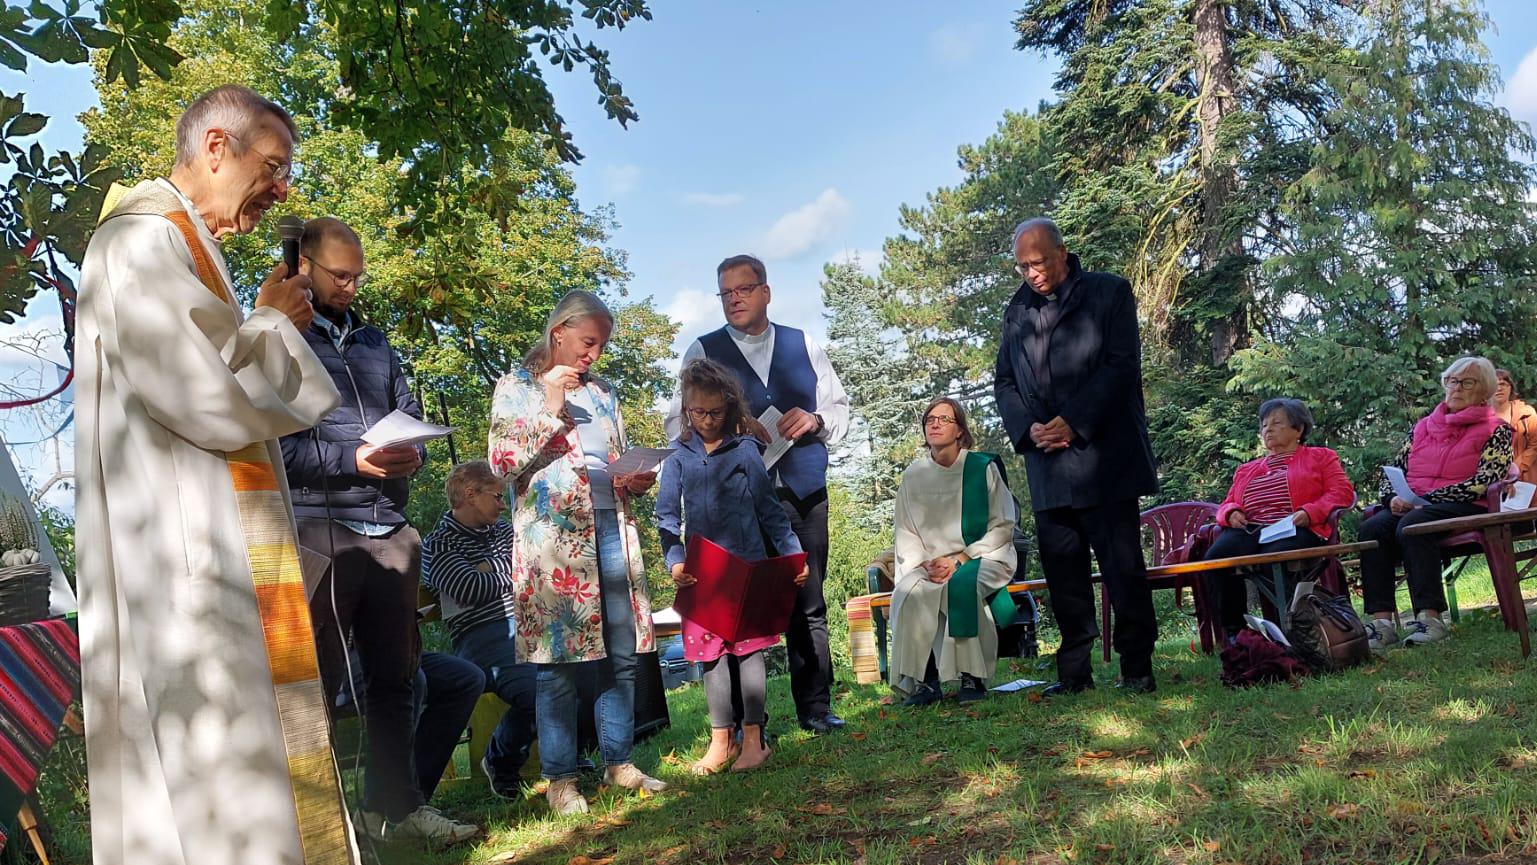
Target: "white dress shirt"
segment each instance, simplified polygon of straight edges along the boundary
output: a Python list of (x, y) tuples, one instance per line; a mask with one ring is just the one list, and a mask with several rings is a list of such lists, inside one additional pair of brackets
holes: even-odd
[[(824, 426), (818, 437), (827, 445), (835, 445), (845, 437), (849, 429), (851, 413), (849, 398), (823, 349), (808, 332), (804, 338), (809, 359), (816, 377), (815, 413), (822, 417)], [(765, 386), (768, 382), (777, 326), (772, 325), (761, 335), (750, 335), (727, 325), (726, 330), (751, 367)], [(683, 429), (681, 393), (674, 393), (663, 424), (669, 440), (678, 438)], [(683, 355), (682, 365), (706, 356), (701, 342), (695, 339)]]

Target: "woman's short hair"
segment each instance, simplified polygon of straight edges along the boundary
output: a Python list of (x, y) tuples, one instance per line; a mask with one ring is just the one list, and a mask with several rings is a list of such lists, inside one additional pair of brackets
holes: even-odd
[[(727, 435), (742, 434), (746, 432), (746, 420), (751, 414), (740, 380), (736, 374), (720, 363), (706, 358), (699, 358), (688, 363), (680, 373), (680, 397), (686, 409), (691, 394), (706, 393), (719, 395), (724, 403), (725, 415), (722, 428)], [(691, 425), (685, 422), (681, 438), (686, 440), (693, 435)], [(683, 418), (687, 421), (686, 411)]]
[(527, 369), (537, 375), (548, 371), (552, 365), (553, 349), (553, 331), (559, 327), (571, 327), (593, 317), (605, 318), (611, 329), (616, 321), (613, 313), (596, 294), (583, 290), (573, 290), (564, 295), (557, 303), (549, 315), (541, 338), (525, 356), (524, 364)]
[(959, 443), (963, 448), (970, 449), (975, 445), (974, 437), (969, 429), (966, 412), (958, 400), (948, 397), (940, 397), (928, 404), (920, 416), (920, 433), (926, 433), (927, 419), (933, 409), (941, 405), (947, 405), (952, 409), (960, 434)]
[(1509, 370), (1498, 367), (1495, 371), (1497, 381), (1504, 381), (1509, 387), (1510, 391), (1509, 398), (1512, 400), (1519, 398), (1519, 390)]
[(1258, 416), (1261, 426), (1272, 413), (1281, 412), (1286, 416), (1288, 425), (1300, 432), (1299, 441), (1305, 443), (1314, 426), (1314, 419), (1306, 405), (1300, 400), (1292, 398), (1275, 398), (1264, 401), (1259, 408)]
[(457, 508), (466, 504), (471, 494), (488, 489), (496, 490), (504, 487), (505, 481), (494, 474), (489, 463), (484, 460), (476, 460), (456, 465), (451, 471), (445, 483), (445, 492), (450, 508)]
[(1489, 403), (1493, 400), (1497, 386), (1497, 377), (1493, 364), (1485, 358), (1478, 356), (1464, 356), (1453, 361), (1441, 374), (1440, 379), (1444, 386), (1445, 379), (1453, 377), (1472, 377), (1478, 382), (1480, 393), (1472, 401), (1476, 403)]

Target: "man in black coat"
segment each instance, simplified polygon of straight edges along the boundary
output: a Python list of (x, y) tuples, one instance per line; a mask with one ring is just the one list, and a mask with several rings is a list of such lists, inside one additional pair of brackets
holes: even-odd
[(1155, 691), (1150, 659), (1158, 631), (1141, 548), (1138, 497), (1158, 492), (1156, 470), (1146, 427), (1136, 306), (1130, 282), (1117, 275), (1082, 270), (1077, 257), (1068, 252), (1056, 224), (1042, 217), (1021, 223), (1014, 235), (1016, 269), (1025, 281), (1006, 309), (995, 375), (995, 398), (1012, 444), (1024, 456), (1041, 557), (1053, 610), (1063, 638), (1057, 658), (1058, 680), (1045, 693), (1072, 693), (1093, 687), (1091, 653), (1097, 635), (1090, 551), (1097, 558), (1114, 613), (1114, 645), (1121, 658), (1122, 689), (1138, 692)]

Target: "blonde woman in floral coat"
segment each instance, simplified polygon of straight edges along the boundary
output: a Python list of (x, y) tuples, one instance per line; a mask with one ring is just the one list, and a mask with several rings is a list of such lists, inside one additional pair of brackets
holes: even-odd
[(614, 389), (589, 374), (610, 338), (615, 319), (599, 298), (586, 291), (573, 291), (562, 298), (548, 319), (543, 338), (520, 367), (498, 381), (492, 404), (488, 458), (496, 474), (505, 476), (514, 492), (514, 576), (517, 657), (537, 665), (536, 717), (543, 776), (550, 781), (547, 798), (556, 814), (586, 812), (587, 802), (577, 786), (579, 686), (584, 680), (597, 679), (596, 723), (608, 784), (659, 793), (667, 785), (644, 774), (632, 764), (636, 654), (655, 649), (650, 605), (629, 498), (652, 487), (655, 474), (610, 476), (606, 466), (628, 447)]

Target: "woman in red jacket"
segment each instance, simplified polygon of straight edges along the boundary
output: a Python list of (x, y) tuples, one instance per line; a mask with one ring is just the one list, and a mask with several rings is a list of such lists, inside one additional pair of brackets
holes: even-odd
[[(1301, 549), (1335, 542), (1335, 531), (1327, 519), (1334, 509), (1351, 506), (1356, 494), (1334, 450), (1304, 445), (1314, 421), (1308, 408), (1299, 399), (1269, 399), (1259, 407), (1260, 437), (1268, 455), (1241, 465), (1215, 519), (1224, 529), (1204, 555), (1208, 559)], [(1244, 627), (1247, 597), (1245, 584), (1230, 571), (1213, 571), (1206, 578), (1207, 595), (1217, 600), (1221, 625), (1231, 636)], [(1286, 521), (1296, 530), (1293, 535), (1261, 543), (1261, 530)]]

